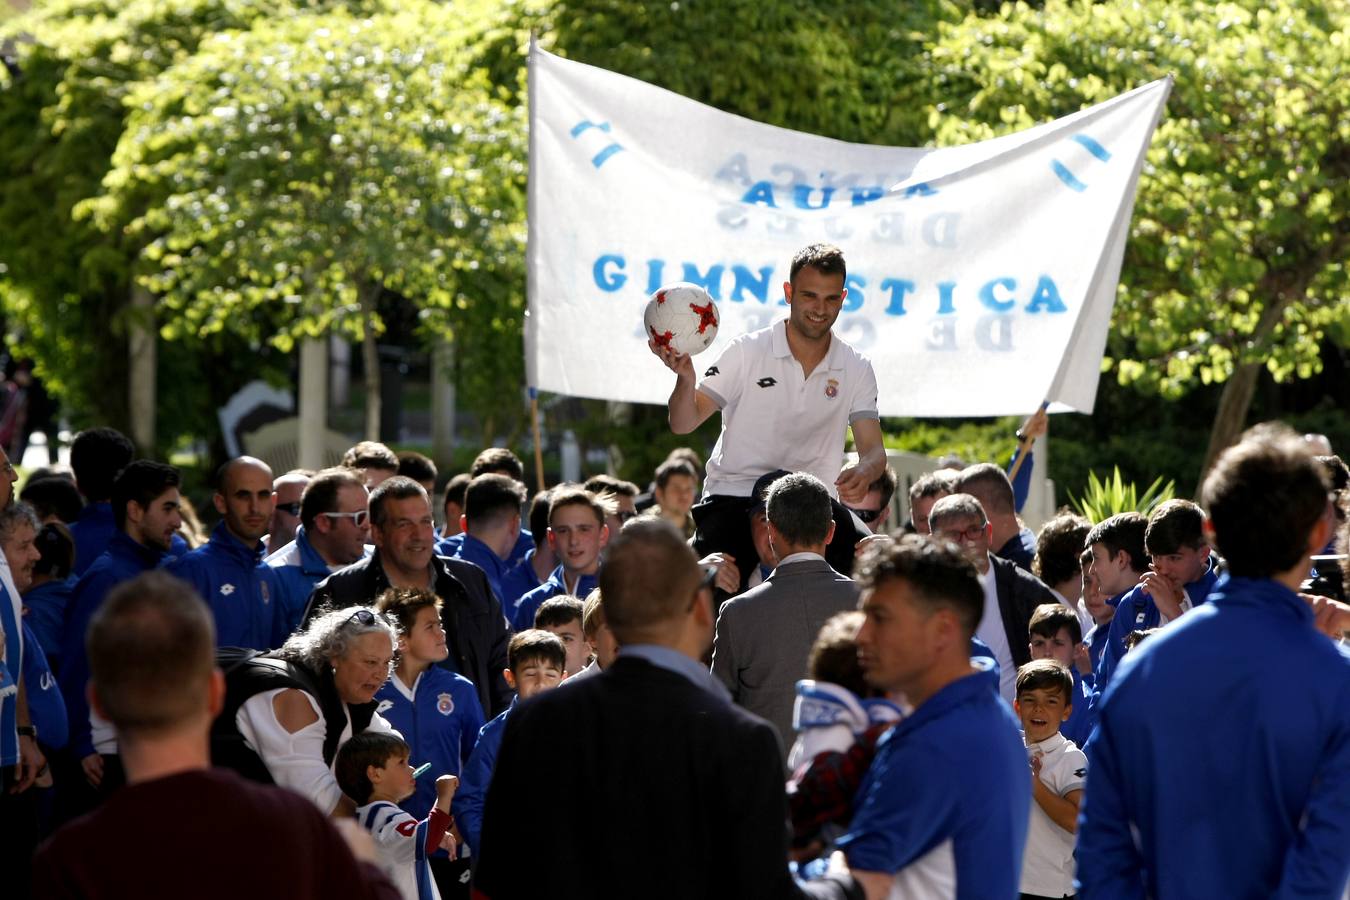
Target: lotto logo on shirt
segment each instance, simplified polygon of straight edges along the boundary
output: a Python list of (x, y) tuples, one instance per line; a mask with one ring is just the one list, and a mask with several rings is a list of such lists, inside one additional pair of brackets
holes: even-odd
[(440, 693), (437, 699), (437, 709), (442, 715), (449, 716), (454, 710), (454, 703), (451, 694), (447, 693)]

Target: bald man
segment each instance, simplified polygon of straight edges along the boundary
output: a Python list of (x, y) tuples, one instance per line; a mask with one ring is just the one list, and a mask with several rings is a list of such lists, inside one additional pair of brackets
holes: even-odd
[(286, 621), (273, 571), (263, 563), (264, 549), (262, 539), (269, 531), (274, 502), (272, 469), (259, 459), (245, 456), (228, 461), (218, 472), (213, 503), (222, 518), (213, 531), (208, 543), (168, 565), (168, 571), (193, 585), (210, 607), (215, 621), (217, 645), (267, 650), (281, 645), (287, 635)]
[(300, 510), (303, 493), (313, 477), (313, 473), (307, 470), (293, 470), (276, 478), (273, 484), (274, 504), (268, 535), (264, 539), (268, 552), (273, 553), (285, 546), (295, 539), (297, 530), (301, 520)]

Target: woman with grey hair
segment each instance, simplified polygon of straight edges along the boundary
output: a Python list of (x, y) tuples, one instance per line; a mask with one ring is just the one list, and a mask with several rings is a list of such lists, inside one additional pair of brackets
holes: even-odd
[(395, 629), (381, 614), (362, 606), (354, 606), (321, 614), (277, 650), (264, 655), (245, 654), (232, 660), (220, 654), (227, 685), (225, 704), (211, 731), (213, 762), (259, 780), (279, 784), (310, 798), (320, 808), (337, 816), (353, 814), (355, 805), (341, 793), (331, 768), (339, 746), (353, 735), (367, 731), (394, 732), (376, 710), (375, 694), (389, 677), (397, 638)]

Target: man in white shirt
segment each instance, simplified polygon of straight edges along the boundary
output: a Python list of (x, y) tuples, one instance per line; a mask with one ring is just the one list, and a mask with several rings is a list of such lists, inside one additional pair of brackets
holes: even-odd
[[(869, 486), (884, 470), (886, 460), (879, 421), (876, 380), (869, 360), (831, 332), (847, 295), (846, 268), (842, 252), (832, 245), (813, 244), (796, 253), (783, 291), (790, 317), (767, 328), (737, 337), (698, 381), (691, 358), (651, 340), (648, 347), (678, 376), (669, 401), (669, 423), (676, 434), (690, 433), (717, 411), (722, 411), (722, 431), (708, 463), (702, 503), (694, 508), (697, 554), (725, 552), (742, 561), (754, 558), (747, 519), (751, 490), (759, 476), (776, 469), (811, 472), (843, 503), (857, 505), (865, 500)], [(845, 427), (851, 428), (859, 461), (842, 467)], [(754, 567), (745, 565), (741, 572), (746, 578)]]

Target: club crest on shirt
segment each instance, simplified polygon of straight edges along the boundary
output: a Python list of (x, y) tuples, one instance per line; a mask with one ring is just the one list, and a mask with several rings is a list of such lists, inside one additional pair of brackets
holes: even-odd
[(837, 396), (839, 391), (838, 388), (839, 383), (838, 380), (831, 378), (827, 382), (824, 392), (827, 398), (833, 399)]
[(437, 699), (437, 710), (443, 715), (449, 716), (454, 711), (454, 704), (452, 696), (448, 693), (440, 693)]

